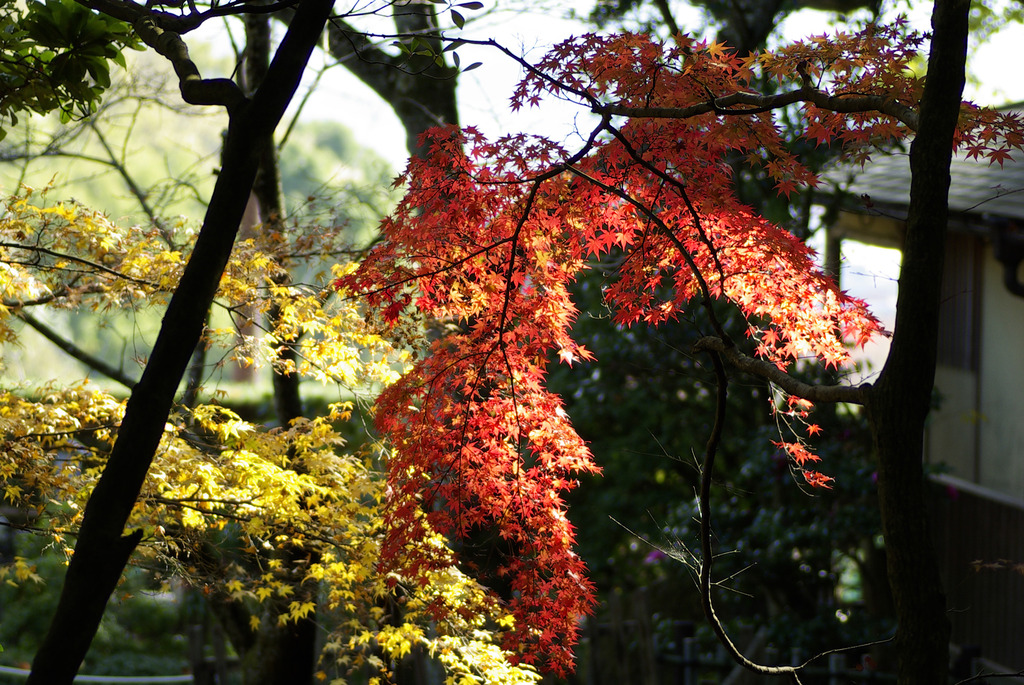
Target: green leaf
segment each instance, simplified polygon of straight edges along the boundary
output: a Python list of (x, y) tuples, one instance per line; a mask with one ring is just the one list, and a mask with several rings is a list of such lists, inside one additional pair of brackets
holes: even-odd
[(456, 27), (460, 28), (464, 28), (465, 20), (462, 14), (453, 9), (451, 13), (452, 20)]
[(462, 73), (465, 73), (473, 70), (481, 66), (482, 66), (482, 62), (475, 62), (463, 70), (462, 69)]
[(428, 54), (433, 53), (428, 42), (418, 36), (414, 36), (409, 43), (409, 49), (412, 54)]
[(105, 60), (89, 60), (87, 68), (89, 73), (101, 89), (109, 88), (111, 82), (109, 72), (109, 68)]
[(482, 2), (473, 1), (471, 2), (461, 3), (456, 6), (469, 10), (478, 10), (483, 8), (484, 6)]

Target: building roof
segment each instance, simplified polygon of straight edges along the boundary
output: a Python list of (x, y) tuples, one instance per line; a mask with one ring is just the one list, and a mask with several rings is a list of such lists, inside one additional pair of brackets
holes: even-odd
[[(1017, 152), (1001, 166), (981, 159), (968, 159), (961, 152), (952, 159), (949, 204), (951, 212), (974, 215), (1024, 220), (1024, 153)], [(862, 170), (858, 168), (840, 167), (825, 174), (826, 179), (837, 184), (855, 198), (860, 198), (859, 205), (864, 208), (879, 205), (892, 209), (905, 208), (909, 203), (910, 174), (908, 153), (876, 154)], [(901, 219), (906, 214), (897, 212)]]
[[(951, 161), (951, 183), (949, 192), (950, 230), (981, 233), (993, 242), (993, 255), (1003, 264), (1005, 287), (1016, 296), (1024, 297), (1024, 280), (1021, 276), (1021, 266), (1024, 262), (1024, 152), (1016, 151), (1002, 165), (990, 163), (987, 159), (968, 159), (964, 152), (956, 153)], [(909, 200), (910, 182), (909, 154), (904, 151), (886, 154), (877, 154), (862, 168), (842, 164), (823, 176), (848, 194), (845, 209), (833, 228), (844, 234), (868, 243), (896, 247), (900, 247)], [(1022, 111), (1020, 104), (1003, 109)]]

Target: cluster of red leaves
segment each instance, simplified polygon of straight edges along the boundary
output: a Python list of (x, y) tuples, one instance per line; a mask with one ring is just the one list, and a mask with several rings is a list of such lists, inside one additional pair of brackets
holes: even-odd
[[(889, 25), (872, 25), (857, 33), (838, 32), (830, 35), (822, 34), (792, 43), (774, 52), (752, 55), (747, 62), (751, 68), (755, 65), (781, 84), (792, 83), (796, 74), (805, 75), (811, 84), (838, 98), (880, 94), (895, 102), (908, 106), (916, 106), (922, 91), (924, 80), (914, 74), (914, 68), (924, 37), (909, 28), (906, 21), (901, 18)], [(808, 104), (805, 108), (806, 128), (805, 137), (818, 143), (842, 142), (847, 153), (865, 160), (868, 150), (911, 133), (906, 126), (893, 118), (878, 116), (877, 112), (861, 112), (843, 113), (827, 110)]]
[[(813, 403), (804, 398), (789, 395), (785, 397), (785, 403), (780, 406), (775, 400), (770, 401), (771, 410), (781, 422), (780, 433), (789, 432), (796, 441), (790, 442), (785, 440), (773, 441), (773, 444), (787, 455), (792, 472), (803, 477), (806, 482), (813, 487), (831, 489), (834, 478), (807, 467), (822, 460), (808, 446), (808, 439), (820, 434), (822, 430), (820, 426), (809, 422), (808, 418), (813, 408)], [(801, 425), (806, 435), (801, 435), (798, 431)]]
[[(587, 208), (592, 217), (581, 236), (590, 257), (614, 247), (629, 254), (608, 294), (620, 323), (643, 321), (654, 324), (673, 318), (700, 292), (692, 271), (700, 272), (713, 296), (726, 295), (753, 319), (770, 322), (759, 338), (759, 353), (781, 364), (804, 355), (815, 355), (834, 365), (849, 358), (842, 338), (862, 345), (878, 328), (863, 303), (842, 293), (815, 267), (810, 249), (787, 231), (768, 222), (737, 200), (729, 160), (744, 156), (775, 181), (779, 194), (787, 195), (798, 186), (816, 184), (816, 178), (790, 152), (770, 112), (752, 109), (750, 114), (705, 113), (684, 118), (629, 118), (621, 127), (606, 125), (609, 139), (595, 143), (590, 154), (575, 165), (574, 204)], [(519, 86), (512, 106), (529, 102), (550, 90), (566, 96), (578, 90), (591, 105), (609, 100), (628, 108), (684, 109), (707, 102), (709, 95), (751, 91), (752, 67), (779, 69), (787, 63), (791, 77), (807, 58), (806, 52), (740, 58), (718, 45), (707, 45), (680, 38), (674, 47), (660, 45), (641, 35), (589, 36), (559, 44)], [(872, 129), (865, 119), (857, 124), (870, 136), (891, 125), (890, 119), (876, 114)], [(828, 122), (831, 137), (849, 132), (847, 121)], [(844, 88), (870, 87), (871, 78), (857, 80), (846, 74)], [(824, 127), (816, 108), (806, 109), (808, 126)], [(680, 242), (689, 258), (680, 255)]]
[[(395, 213), (383, 223), (385, 239), (341, 286), (361, 294), (388, 320), (397, 321), (408, 307), (456, 324), (457, 332), (436, 341), (414, 370), (380, 396), (376, 426), (395, 448), (389, 467), (389, 535), (384, 558), (408, 571), (437, 561), (416, 546), (424, 537), (421, 520), (447, 535), (464, 536), (480, 530), (495, 531), (506, 551), (498, 572), (508, 578), (516, 624), (506, 644), (519, 650), (522, 659), (558, 671), (570, 667), (577, 619), (592, 609), (593, 589), (573, 548), (574, 532), (566, 517), (563, 494), (575, 486), (577, 475), (599, 470), (555, 397), (543, 387), (548, 362), (555, 357), (570, 363), (591, 357), (569, 334), (576, 312), (568, 289), (588, 263), (603, 260), (615, 270), (605, 294), (619, 324), (675, 320), (695, 300), (726, 297), (749, 318), (757, 353), (782, 367), (805, 355), (837, 366), (848, 359), (848, 343), (863, 344), (880, 328), (862, 302), (843, 293), (817, 268), (807, 247), (787, 231), (766, 221), (736, 199), (729, 160), (744, 159), (774, 180), (780, 195), (817, 180), (788, 149), (768, 107), (694, 108), (732, 93), (751, 94), (754, 70), (837, 96), (885, 95), (910, 107), (916, 103), (921, 83), (907, 68), (921, 39), (899, 25), (807, 42), (769, 54), (740, 58), (722, 47), (680, 38), (668, 46), (641, 35), (585, 36), (562, 43), (530, 71), (513, 96), (513, 108), (535, 104), (549, 91), (603, 115), (581, 150), (571, 153), (547, 139), (518, 135), (490, 142), (473, 129), (439, 128), (428, 133), (429, 157), (412, 160), (400, 182), (408, 191)], [(905, 125), (876, 111), (839, 115), (805, 103), (806, 135), (812, 140), (858, 146), (908, 134)], [(801, 442), (780, 444), (812, 485), (827, 486), (829, 478), (802, 467), (818, 459)], [(608, 114), (607, 106), (688, 111), (681, 116)], [(997, 129), (1001, 122), (966, 110), (975, 129)], [(986, 146), (986, 133), (964, 133), (963, 140)]]
[[(589, 353), (568, 336), (575, 312), (567, 290), (572, 278), (583, 268), (583, 244), (578, 238), (567, 176), (554, 176), (532, 200), (529, 186), (516, 182), (565, 155), (549, 143), (522, 138), (489, 144), (474, 132), (449, 128), (432, 132), (430, 159), (412, 161), (407, 178), (409, 190), (399, 209), (383, 225), (389, 242), (373, 253), (345, 285), (367, 292), (370, 303), (396, 319), (407, 302), (405, 290), (379, 286), (414, 279), (416, 286), (415, 306), (433, 316), (458, 323), (458, 331), (441, 338), (411, 372), (383, 393), (377, 404), (377, 426), (395, 448), (388, 466), (390, 481), (389, 535), (383, 557), (412, 569), (431, 558), (417, 552), (417, 543), (425, 538), (420, 510), (433, 529), (460, 537), (482, 530), (497, 533), (500, 558), (498, 573), (508, 578), (516, 623), (506, 638), (507, 646), (520, 650), (523, 660), (557, 670), (571, 666), (577, 619), (591, 610), (594, 593), (583, 562), (573, 550), (574, 530), (567, 518), (562, 494), (575, 486), (577, 474), (597, 472), (589, 451), (570, 425), (559, 398), (544, 390), (543, 381), (550, 352), (569, 362), (590, 359)], [(474, 158), (506, 162), (478, 164)]]
[(957, 143), (959, 148), (965, 151), (967, 159), (988, 159), (990, 164), (997, 163), (1002, 166), (1006, 160), (1011, 159), (1012, 152), (1024, 150), (1024, 117), (1019, 110), (1000, 111), (986, 108), (980, 108), (969, 103), (965, 103), (961, 110), (957, 133)]

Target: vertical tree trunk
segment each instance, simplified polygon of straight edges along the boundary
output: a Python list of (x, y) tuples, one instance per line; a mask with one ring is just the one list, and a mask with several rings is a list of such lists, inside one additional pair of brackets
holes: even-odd
[(947, 218), (951, 152), (964, 84), (970, 0), (936, 0), (932, 17), (933, 33), (926, 83), (921, 104), (919, 129), (911, 148), (911, 195), (900, 280), (895, 328), (889, 357), (870, 395), (868, 404), (879, 465), (878, 487), (889, 578), (898, 620), (896, 640), (901, 685), (946, 683), (948, 676), (948, 647), (950, 632), (943, 589), (927, 520), (926, 487), (922, 463), (924, 423), (929, 410), (935, 370), (940, 291)]
[[(406, 63), (404, 57), (396, 57), (379, 49), (366, 37), (339, 20), (330, 24), (327, 31), (329, 53), (391, 105), (406, 132), (406, 146), (410, 155), (425, 156), (426, 150), (419, 145), (419, 135), (431, 127), (443, 124), (458, 124), (456, 90), (458, 70), (446, 64), (439, 64), (432, 58), (420, 55), (415, 62)], [(394, 5), (393, 21), (399, 34), (415, 35), (428, 42), (438, 54), (444, 46), (437, 36), (439, 32), (435, 5), (428, 3)], [(286, 21), (290, 15), (286, 10), (275, 15)]]
[(167, 309), (150, 360), (133, 392), (108, 463), (86, 506), (74, 554), (69, 565), (55, 615), (33, 663), (28, 685), (70, 685), (98, 628), (105, 606), (143, 532), (123, 533), (159, 443), (176, 392), (193, 351), (200, 338), (207, 313), (226, 265), (254, 178), (258, 148), (254, 143), (273, 131), (293, 95), (330, 12), (334, 0), (305, 0), (300, 6), (272, 66), (271, 88), (263, 89), (232, 113), (225, 145), (224, 163), (216, 184), (196, 246)]
[[(242, 661), (243, 682), (252, 685), (300, 685), (313, 683), (316, 657), (317, 615), (312, 612), (305, 617), (279, 625), (274, 612), (264, 624)], [(283, 235), (284, 208), (277, 149), (271, 131), (262, 143), (253, 190), (264, 240), (270, 242), (272, 234)], [(275, 414), (281, 427), (304, 415), (298, 373), (283, 370), (297, 362), (297, 355), (293, 346), (297, 339), (281, 340), (271, 369)], [(261, 87), (266, 78), (270, 60), (271, 19), (269, 14), (252, 14), (246, 16), (246, 46), (244, 70), (245, 90), (251, 91)], [(316, 601), (316, 584), (303, 584), (300, 576), (293, 582), (294, 593), (289, 599), (302, 602)], [(286, 567), (292, 566), (290, 562), (304, 556), (301, 549), (284, 548), (276, 554), (284, 558)], [(280, 320), (280, 306), (275, 302), (267, 314), (268, 327), (273, 330)], [(282, 601), (275, 612), (287, 611), (287, 602)]]

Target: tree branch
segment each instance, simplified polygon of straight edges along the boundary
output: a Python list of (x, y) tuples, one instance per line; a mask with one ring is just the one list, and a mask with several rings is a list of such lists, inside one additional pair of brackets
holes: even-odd
[(123, 159), (119, 159), (114, 150), (98, 125), (96, 119), (88, 119), (87, 124), (93, 132), (101, 146), (108, 156), (109, 161), (98, 159), (96, 161), (111, 167), (117, 172), (146, 215), (161, 234), (168, 245), (173, 245), (173, 235), (149, 203), (148, 198), (148, 192), (144, 191), (137, 183), (134, 177), (128, 171), (126, 164)]
[[(29, 245), (0, 241), (0, 248), (4, 248), (46, 255), (61, 260), (65, 260), (81, 264), (96, 272), (102, 272), (123, 280), (155, 289), (159, 289), (157, 284), (125, 274), (93, 261), (78, 256), (57, 251), (38, 245)], [(9, 263), (13, 264), (24, 263), (11, 259), (4, 259), (2, 263)]]
[(870, 384), (858, 386), (824, 385), (809, 384), (795, 378), (771, 363), (745, 355), (734, 346), (726, 344), (722, 339), (710, 335), (697, 340), (693, 348), (694, 352), (708, 351), (717, 353), (733, 367), (748, 374), (768, 380), (778, 386), (791, 395), (815, 402), (840, 402), (861, 405), (865, 404)]
[(200, 74), (198, 68), (190, 58), (187, 47), (179, 34), (161, 29), (154, 17), (147, 15), (135, 21), (133, 25), (137, 33), (144, 42), (170, 61), (179, 80), (179, 86), (184, 102), (195, 105), (221, 105), (226, 107), (230, 113), (236, 110), (246, 99), (240, 88), (232, 80), (223, 78), (203, 79)]
[(629, 107), (613, 104), (592, 106), (592, 111), (599, 114), (640, 118), (657, 118), (684, 119), (711, 112), (721, 115), (746, 115), (764, 112), (800, 102), (807, 102), (819, 108), (839, 113), (852, 113), (876, 111), (894, 118), (916, 132), (919, 125), (919, 116), (916, 110), (889, 97), (881, 95), (833, 95), (806, 85), (798, 89), (773, 95), (740, 92), (716, 98), (684, 108), (660, 107)]
[(701, 471), (699, 498), (701, 557), (699, 579), (702, 609), (717, 638), (734, 660), (743, 667), (755, 673), (766, 675), (784, 675), (797, 685), (801, 683), (798, 673), (800, 667), (784, 666), (766, 666), (752, 661), (743, 654), (728, 635), (715, 610), (712, 593), (712, 581), (713, 553), (710, 509), (711, 487), (715, 460), (724, 428), (727, 400), (728, 379), (722, 362), (723, 352), (708, 350), (711, 356), (716, 382), (716, 405), (713, 426), (706, 445)]
[(667, 0), (655, 0), (655, 4), (661, 15), (663, 21), (669, 31), (670, 35), (674, 36), (680, 33), (680, 30), (675, 20), (674, 16)]
[(20, 319), (56, 346), (73, 358), (94, 370), (130, 389), (135, 385), (136, 380), (129, 377), (120, 369), (89, 353), (36, 318), (26, 311), (22, 310), (14, 314)]
[(98, 12), (132, 24), (147, 16), (152, 17), (161, 29), (179, 34), (184, 34), (197, 28), (210, 19), (231, 15), (257, 13), (272, 13), (293, 7), (300, 0), (284, 0), (280, 2), (264, 5), (254, 5), (244, 0), (240, 0), (217, 5), (203, 12), (196, 11), (185, 14), (179, 14), (153, 9), (128, 0), (75, 0), (80, 4)]

